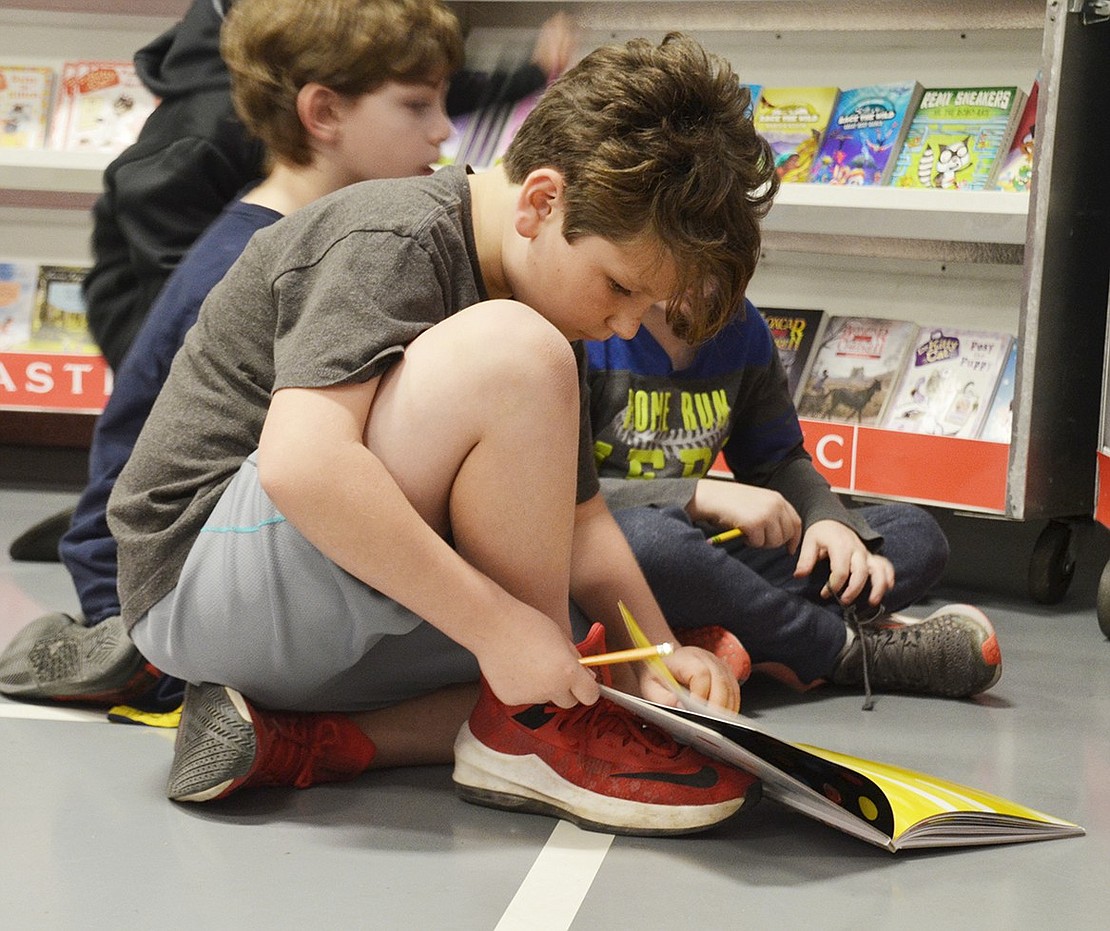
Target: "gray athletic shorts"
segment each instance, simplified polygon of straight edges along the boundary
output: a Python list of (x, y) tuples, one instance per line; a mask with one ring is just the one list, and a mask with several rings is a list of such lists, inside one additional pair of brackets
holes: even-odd
[(190, 682), (213, 682), (232, 686), (260, 705), (276, 709), (357, 711), (381, 707), (458, 682), (476, 681), (480, 672), (473, 655), (410, 611), (350, 575), (323, 555), (280, 514), (259, 485), (254, 454), (244, 462), (194, 543), (177, 586), (134, 626), (131, 637), (147, 659), (162, 670)]

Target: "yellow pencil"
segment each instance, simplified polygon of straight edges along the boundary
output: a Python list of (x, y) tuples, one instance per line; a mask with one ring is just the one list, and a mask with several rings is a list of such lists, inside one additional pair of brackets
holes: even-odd
[(670, 642), (664, 642), (657, 645), (628, 649), (590, 656), (580, 657), (580, 663), (585, 666), (605, 665), (646, 659), (657, 656), (663, 656), (673, 653), (674, 647)]
[(712, 545), (719, 544), (739, 537), (743, 535), (743, 530), (740, 528), (733, 528), (708, 538), (708, 543)]

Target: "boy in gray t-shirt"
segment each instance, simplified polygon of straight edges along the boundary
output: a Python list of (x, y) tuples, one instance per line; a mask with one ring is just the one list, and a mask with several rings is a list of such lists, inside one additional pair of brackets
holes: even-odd
[[(631, 645), (617, 606), (623, 599), (653, 642), (675, 639), (600, 495), (593, 466), (580, 340), (632, 335), (650, 304), (668, 302), (673, 327), (694, 340), (713, 334), (738, 310), (759, 253), (759, 222), (776, 189), (769, 151), (744, 114), (750, 100), (729, 67), (682, 35), (657, 44), (639, 40), (595, 51), (554, 84), (520, 128), (503, 165), (476, 176), (448, 168), (429, 178), (361, 183), (329, 196), (260, 232), (206, 302), (111, 498), (109, 516), (119, 544), (122, 614), (144, 656), (189, 682), (169, 785), (170, 798), (203, 802), (251, 785), (297, 785), (353, 777), (367, 768), (455, 760), (455, 781), (463, 797), (483, 804), (552, 813), (584, 826), (631, 833), (679, 833), (707, 828), (739, 810), (752, 791), (753, 778), (670, 741), (603, 698), (581, 655)], [(695, 647), (679, 647), (667, 661), (677, 679), (705, 699), (736, 708), (739, 686), (716, 656)], [(670, 697), (647, 671), (613, 667), (620, 687), (666, 701)], [(571, 602), (596, 624), (576, 647), (571, 636)]]

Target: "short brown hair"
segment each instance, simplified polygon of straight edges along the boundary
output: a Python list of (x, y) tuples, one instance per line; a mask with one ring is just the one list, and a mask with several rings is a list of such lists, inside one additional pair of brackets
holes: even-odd
[(710, 54), (689, 37), (672, 32), (659, 45), (642, 38), (597, 49), (552, 84), (523, 123), (506, 153), (504, 164), (509, 182), (520, 183), (537, 167), (554, 167), (566, 181), (566, 218), (563, 232), (568, 240), (593, 234), (623, 244), (650, 234), (675, 260), (680, 273), (679, 290), (667, 307), (667, 322), (684, 338), (695, 342), (713, 335), (739, 311), (760, 254), (760, 223), (779, 187), (770, 146), (755, 131), (750, 118), (751, 95), (724, 60)]
[(349, 98), (372, 92), (387, 82), (418, 83), (445, 79), (461, 65), (464, 48), (457, 18), (438, 0), (238, 0), (229, 13), (221, 32), (221, 53), (232, 75), (232, 95), (236, 110), (248, 129), (261, 139), (271, 155), (301, 166), (309, 163), (312, 152), (295, 107), (300, 88), (313, 81)]

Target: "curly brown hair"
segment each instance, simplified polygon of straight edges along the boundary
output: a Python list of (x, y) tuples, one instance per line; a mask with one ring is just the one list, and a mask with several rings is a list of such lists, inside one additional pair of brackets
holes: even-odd
[(744, 295), (761, 252), (761, 223), (778, 188), (771, 148), (752, 126), (750, 92), (738, 80), (729, 64), (681, 33), (669, 33), (659, 45), (642, 38), (596, 49), (551, 85), (521, 126), (503, 158), (508, 181), (520, 184), (535, 168), (554, 167), (565, 177), (566, 216), (563, 231), (568, 241), (591, 234), (622, 244), (651, 236), (673, 257), (680, 272), (679, 289), (667, 306), (667, 320), (678, 335), (694, 343), (714, 335), (742, 308)]
[(456, 16), (439, 0), (238, 0), (229, 12), (221, 33), (221, 53), (232, 75), (232, 95), (237, 113), (251, 132), (260, 138), (271, 155), (302, 167), (311, 160), (311, 150), (296, 108), (298, 92), (313, 81), (349, 98), (372, 92), (390, 80), (405, 83), (439, 82), (459, 68), (463, 59), (463, 40)]

